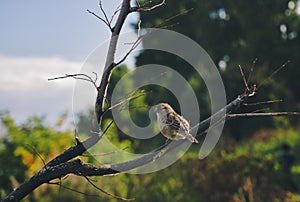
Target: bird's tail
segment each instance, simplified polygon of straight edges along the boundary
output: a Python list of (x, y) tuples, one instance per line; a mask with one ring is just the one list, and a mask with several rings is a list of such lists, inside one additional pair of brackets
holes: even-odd
[(195, 138), (190, 134), (188, 134), (187, 137), (188, 140), (193, 143), (199, 143), (197, 139)]

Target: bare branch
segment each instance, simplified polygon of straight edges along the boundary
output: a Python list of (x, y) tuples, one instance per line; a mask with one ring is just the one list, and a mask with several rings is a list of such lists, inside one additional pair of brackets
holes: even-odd
[(62, 183), (53, 182), (49, 182), (46, 184), (52, 185), (56, 185), (61, 187), (67, 190), (69, 190), (73, 192), (81, 194), (86, 196), (93, 197), (100, 197), (99, 195), (93, 194), (88, 194), (84, 192), (79, 191), (75, 189), (71, 188), (61, 184)]
[(118, 12), (120, 12), (121, 8), (117, 8), (114, 12), (113, 15), (112, 15), (110, 20), (109, 22), (111, 25), (113, 21)]
[(258, 59), (257, 58), (253, 60), (251, 67), (250, 72), (248, 76), (247, 81), (246, 83), (249, 84), (252, 78), (253, 73), (254, 69), (255, 66)]
[(186, 14), (192, 11), (194, 9), (192, 8), (189, 9), (184, 11), (168, 18), (166, 19), (161, 23), (155, 26), (154, 28), (163, 28), (162, 25), (178, 17)]
[(112, 29), (110, 23), (108, 22), (104, 19), (95, 13), (91, 11), (88, 9), (87, 8), (87, 12), (91, 14), (100, 20), (106, 25), (108, 26), (110, 30)]
[(29, 147), (31, 147), (29, 148), (35, 152), (33, 153), (36, 153), (43, 163), (44, 167), (46, 165), (45, 161), (40, 154), (33, 146), (29, 144), (24, 144)]
[(112, 70), (116, 67), (115, 60), (115, 54), (117, 43), (118, 43), (119, 35), (123, 26), (125, 20), (127, 16), (130, 12), (130, 0), (123, 0), (123, 1), (119, 15), (115, 25), (113, 29), (112, 28), (112, 33), (105, 65), (105, 69), (103, 73), (101, 82), (98, 88), (98, 93), (95, 106), (95, 110), (97, 118), (98, 123), (101, 124), (103, 112), (105, 111), (105, 107), (104, 104), (106, 95), (112, 72)]
[(99, 6), (101, 11), (105, 18), (105, 20), (110, 29), (111, 29), (111, 25), (109, 20), (108, 19), (107, 15), (103, 8), (102, 4), (102, 0), (99, 0)]
[(142, 37), (138, 37), (136, 41), (134, 42), (133, 43), (130, 49), (121, 60), (120, 58), (120, 61), (116, 62), (116, 66), (117, 66), (125, 61), (127, 58), (132, 52), (132, 51), (136, 49), (141, 42), (141, 39), (144, 35)]
[(258, 102), (252, 103), (245, 103), (242, 105), (247, 106), (252, 106), (266, 104), (272, 104), (284, 101), (280, 99), (281, 100), (271, 100)]
[(124, 99), (113, 105), (109, 107), (108, 107), (104, 113), (105, 113), (119, 106), (129, 102), (142, 96), (146, 95), (147, 93), (146, 94), (143, 90), (142, 92), (136, 95), (128, 97), (129, 98)]
[[(139, 21), (138, 24), (137, 38), (135, 42), (131, 43), (132, 45), (132, 47), (130, 49), (120, 61), (116, 62), (116, 66), (124, 62), (127, 58), (132, 52), (134, 50), (135, 50), (142, 41), (142, 37), (143, 39), (147, 34), (142, 35), (140, 34), (141, 26), (141, 21)], [(166, 19), (161, 23), (155, 26), (154, 28), (159, 28), (163, 29), (172, 27), (178, 24), (179, 23), (174, 23), (176, 24), (161, 26), (164, 24), (182, 15), (186, 14), (194, 9), (192, 8)]]
[[(138, 6), (136, 7), (132, 7), (130, 8), (130, 12), (137, 12), (144, 11), (148, 12), (146, 11), (151, 11), (155, 9), (164, 5), (165, 5), (166, 0), (162, 0), (161, 2), (157, 4), (150, 7), (148, 7), (142, 6), (138, 4)], [(150, 2), (152, 2), (151, 0)]]
[(86, 74), (78, 73), (80, 74), (67, 74), (64, 76), (56, 77), (48, 79), (48, 81), (56, 80), (61, 79), (70, 78), (74, 78), (74, 79), (87, 81), (93, 84), (93, 86), (97, 89), (98, 93), (102, 95), (103, 97), (103, 98), (107, 104), (108, 106), (109, 104), (109, 103), (106, 96), (104, 94), (101, 90), (101, 89), (97, 87), (97, 83), (98, 77), (97, 73), (93, 72), (91, 72), (95, 75), (95, 79), (94, 79), (90, 76)]
[(237, 109), (247, 100), (248, 96), (247, 94), (241, 94), (243, 95), (239, 95), (239, 96), (217, 112), (208, 118), (192, 127), (191, 126), (191, 131), (193, 131), (196, 129), (203, 131), (207, 129), (208, 128), (211, 121), (212, 120), (216, 120), (225, 119), (224, 114), (234, 111)]
[(268, 107), (265, 108), (257, 109), (253, 111), (249, 112), (252, 113), (264, 112), (265, 113), (267, 111), (271, 109)]
[(84, 154), (81, 156), (86, 157), (90, 157), (101, 156), (105, 156), (109, 155), (114, 154), (127, 149), (129, 147), (127, 146), (123, 148), (122, 149), (110, 152), (99, 154)]
[(263, 81), (263, 82), (259, 84), (257, 88), (259, 88), (264, 85), (265, 85), (267, 81), (268, 81), (272, 78), (280, 71), (287, 66), (290, 62), (290, 60), (289, 60), (283, 64), (279, 67), (268, 77), (264, 80)]
[(117, 196), (107, 192), (100, 188), (96, 185), (87, 177), (84, 178), (93, 186), (93, 187), (107, 195), (112, 197), (118, 199), (125, 201), (131, 201), (135, 199), (128, 199), (123, 197)]
[(67, 74), (64, 76), (56, 77), (47, 79), (49, 80), (47, 81), (58, 80), (58, 79), (73, 78), (75, 79), (87, 81), (93, 84), (93, 85), (96, 89), (98, 88), (96, 83), (97, 79), (97, 74), (94, 72), (93, 72), (96, 76), (95, 75), (95, 79), (91, 79), (93, 78), (89, 76), (90, 75), (80, 73), (78, 74)]
[(249, 91), (248, 82), (247, 84), (246, 77), (245, 76), (242, 68), (241, 65), (238, 65), (242, 78), (246, 89), (244, 90)]
[(227, 119), (233, 119), (243, 117), (243, 118), (246, 117), (262, 117), (273, 116), (271, 117), (276, 116), (300, 116), (300, 112), (272, 112), (268, 113), (250, 113), (234, 114), (228, 114), (226, 118)]

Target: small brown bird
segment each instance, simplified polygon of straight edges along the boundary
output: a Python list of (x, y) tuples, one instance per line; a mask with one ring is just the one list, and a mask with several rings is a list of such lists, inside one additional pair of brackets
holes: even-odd
[(166, 137), (171, 140), (176, 140), (183, 139), (187, 138), (190, 142), (194, 143), (198, 143), (198, 142), (190, 133), (190, 125), (188, 121), (183, 117), (176, 113), (170, 105), (166, 103), (161, 103), (157, 105), (156, 105), (154, 110), (156, 113), (159, 128), (162, 134)]

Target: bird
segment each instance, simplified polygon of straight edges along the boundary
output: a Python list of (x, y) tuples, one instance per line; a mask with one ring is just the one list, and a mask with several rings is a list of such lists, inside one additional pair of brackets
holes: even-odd
[(160, 103), (154, 107), (154, 112), (156, 113), (158, 125), (161, 132), (168, 140), (166, 141), (174, 140), (187, 139), (191, 142), (194, 143), (198, 143), (197, 139), (193, 137), (190, 133), (190, 123), (182, 116), (175, 112), (173, 108), (167, 103)]

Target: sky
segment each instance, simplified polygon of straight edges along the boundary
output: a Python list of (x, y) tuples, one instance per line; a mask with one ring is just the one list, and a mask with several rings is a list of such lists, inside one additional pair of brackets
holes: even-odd
[[(42, 116), (46, 115), (46, 121), (53, 124), (63, 112), (72, 113), (72, 97), (75, 81), (71, 79), (52, 81), (48, 81), (48, 79), (68, 73), (77, 73), (81, 70), (86, 59), (96, 47), (108, 41), (110, 34), (109, 29), (98, 19), (87, 12), (87, 9), (101, 15), (98, 0), (82, 1), (84, 0), (66, 0), (62, 1), (54, 0), (47, 0), (43, 1), (33, 0), (22, 1), (10, 0), (0, 0), (0, 112), (9, 111), (11, 117), (18, 123), (23, 123), (29, 116)], [(120, 0), (103, 0), (102, 4), (108, 15), (112, 15), (121, 2)], [(132, 30), (130, 24), (137, 21), (138, 16), (134, 14), (127, 19), (124, 29), (125, 32)], [(133, 59), (128, 59), (126, 64), (133, 65)]]

